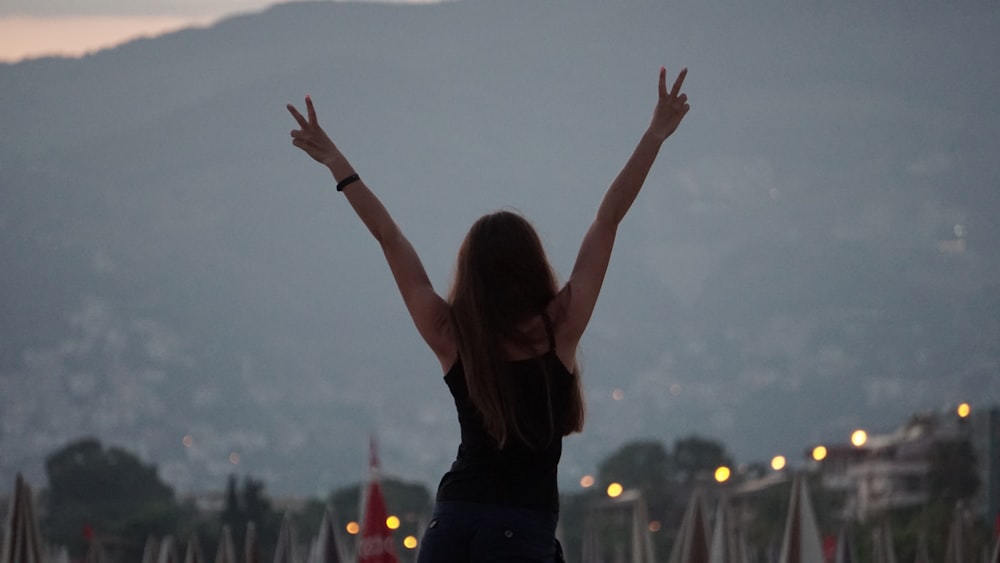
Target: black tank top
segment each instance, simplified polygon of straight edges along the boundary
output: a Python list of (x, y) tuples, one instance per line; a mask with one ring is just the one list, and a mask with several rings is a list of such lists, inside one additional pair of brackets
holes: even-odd
[[(561, 456), (563, 423), (569, 404), (574, 378), (555, 353), (551, 330), (549, 326), (550, 350), (539, 357), (506, 362), (507, 376), (514, 379), (515, 387), (522, 398), (517, 415), (532, 443), (528, 444), (512, 435), (503, 449), (498, 448), (497, 443), (484, 429), (477, 409), (471, 402), (461, 362), (457, 361), (444, 378), (455, 401), (461, 432), (461, 440), (456, 459), (441, 481), (437, 493), (438, 501), (466, 501), (517, 506), (555, 512), (559, 511), (559, 497), (557, 481), (557, 467)], [(551, 411), (552, 420), (547, 419)]]

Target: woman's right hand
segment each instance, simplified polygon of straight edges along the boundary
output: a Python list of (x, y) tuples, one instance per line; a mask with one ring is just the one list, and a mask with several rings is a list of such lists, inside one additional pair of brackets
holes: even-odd
[(649, 128), (649, 132), (661, 141), (666, 139), (675, 131), (690, 108), (687, 103), (687, 96), (680, 91), (687, 72), (686, 68), (679, 73), (669, 94), (666, 89), (666, 69), (662, 66), (659, 73), (659, 83), (658, 88), (659, 96)]
[(327, 166), (331, 167), (337, 159), (341, 158), (339, 150), (319, 124), (311, 97), (306, 96), (305, 101), (308, 118), (307, 120), (291, 103), (286, 106), (288, 110), (297, 122), (301, 129), (291, 130), (292, 144), (301, 149), (318, 162)]

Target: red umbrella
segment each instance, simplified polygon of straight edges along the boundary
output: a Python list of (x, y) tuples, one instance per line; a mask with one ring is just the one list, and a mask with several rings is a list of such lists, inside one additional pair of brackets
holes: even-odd
[(378, 461), (374, 437), (370, 442), (370, 471), (369, 482), (366, 495), (365, 508), (360, 534), (357, 556), (357, 563), (398, 563), (392, 533), (386, 522), (388, 514), (378, 476)]

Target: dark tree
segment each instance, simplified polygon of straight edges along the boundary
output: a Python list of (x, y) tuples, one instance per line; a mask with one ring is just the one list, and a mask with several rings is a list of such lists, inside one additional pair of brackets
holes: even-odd
[(66, 546), (72, 557), (82, 557), (88, 548), (85, 534), (92, 533), (97, 540), (113, 545), (124, 557), (139, 558), (143, 542), (148, 535), (160, 536), (174, 531), (178, 526), (179, 508), (172, 489), (160, 480), (155, 466), (145, 464), (131, 453), (116, 447), (104, 448), (97, 439), (83, 439), (54, 452), (45, 460), (49, 486), (45, 499), (46, 512), (41, 524), (47, 538), (52, 543)]
[(242, 535), (242, 529), (247, 524), (240, 503), (236, 476), (231, 474), (228, 478), (226, 489), (225, 503), (220, 518), (223, 525), (229, 526), (231, 531), (235, 532), (239, 531)]
[(659, 441), (635, 441), (624, 445), (601, 462), (598, 469), (598, 480), (603, 486), (617, 481), (627, 488), (637, 488), (646, 493), (663, 492), (670, 467), (670, 457), (666, 449)]
[(229, 525), (236, 548), (242, 551), (246, 536), (247, 525), (252, 522), (255, 526), (259, 551), (264, 554), (272, 553), (276, 545), (281, 522), (282, 515), (276, 513), (266, 495), (264, 482), (248, 476), (244, 477), (241, 488), (237, 489), (237, 479), (235, 475), (230, 475), (227, 482), (225, 503), (220, 518), (222, 525)]
[(689, 483), (723, 465), (732, 466), (732, 460), (726, 452), (722, 444), (713, 440), (693, 435), (675, 441), (672, 458), (672, 474), (677, 481)]
[(940, 500), (950, 504), (971, 498), (979, 488), (980, 480), (977, 471), (977, 463), (974, 448), (968, 439), (940, 442), (933, 447), (930, 458), (929, 485), (930, 495), (933, 500)]

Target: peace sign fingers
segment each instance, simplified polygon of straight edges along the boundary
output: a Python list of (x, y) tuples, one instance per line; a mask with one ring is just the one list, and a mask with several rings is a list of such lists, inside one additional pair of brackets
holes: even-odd
[(291, 131), (292, 144), (301, 149), (318, 162), (326, 163), (338, 155), (337, 148), (319, 124), (315, 108), (310, 96), (306, 96), (305, 101), (308, 118), (304, 117), (292, 104), (287, 104), (286, 108), (298, 124), (299, 129)]
[(680, 92), (687, 74), (687, 68), (681, 70), (668, 93), (666, 86), (666, 68), (661, 66), (659, 73), (658, 88), (659, 97), (650, 127), (650, 131), (662, 140), (670, 136), (677, 127), (690, 108), (687, 102), (687, 95)]

